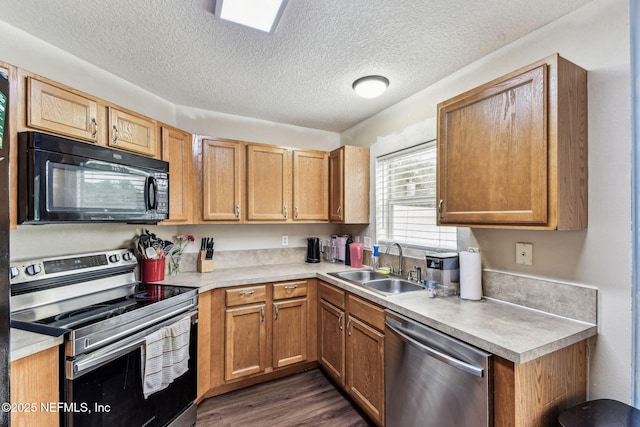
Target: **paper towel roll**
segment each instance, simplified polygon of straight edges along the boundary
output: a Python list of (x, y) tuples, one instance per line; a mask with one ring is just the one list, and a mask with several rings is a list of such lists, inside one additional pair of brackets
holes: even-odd
[(460, 297), (464, 299), (473, 300), (480, 300), (482, 297), (482, 279), (481, 258), (479, 252), (470, 252), (466, 251), (459, 253), (460, 283)]

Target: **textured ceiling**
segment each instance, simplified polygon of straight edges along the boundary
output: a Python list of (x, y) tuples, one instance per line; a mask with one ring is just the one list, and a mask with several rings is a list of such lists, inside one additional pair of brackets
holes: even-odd
[[(311, 0), (290, 0), (275, 34), (268, 34), (216, 19), (212, 0), (0, 0), (0, 19), (133, 83), (175, 104), (313, 128), (340, 132), (419, 91), (466, 65), (589, 2), (590, 0)], [(390, 87), (380, 98), (360, 99), (350, 87), (354, 79), (369, 74), (385, 75), (390, 81)]]

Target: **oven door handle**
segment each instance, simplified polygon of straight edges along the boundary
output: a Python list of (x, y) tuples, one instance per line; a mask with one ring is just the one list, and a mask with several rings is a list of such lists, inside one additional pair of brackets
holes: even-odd
[(73, 380), (106, 364), (144, 345), (146, 341), (145, 337), (150, 334), (166, 326), (187, 318), (191, 318), (192, 324), (197, 323), (198, 319), (198, 310), (192, 310), (183, 316), (171, 318), (152, 327), (144, 330), (120, 342), (105, 347), (85, 356), (80, 356), (74, 360), (66, 360), (66, 376), (68, 380)]

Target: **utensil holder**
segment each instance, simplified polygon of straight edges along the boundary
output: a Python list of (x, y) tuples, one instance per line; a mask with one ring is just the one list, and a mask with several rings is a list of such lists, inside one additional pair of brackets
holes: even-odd
[(141, 280), (146, 283), (151, 282), (155, 282), (164, 280), (165, 276), (165, 258), (159, 258), (157, 259), (146, 259), (142, 260), (142, 265)]
[(199, 256), (197, 260), (197, 271), (202, 273), (209, 272), (213, 271), (213, 260), (211, 259), (206, 259), (206, 251), (200, 251)]

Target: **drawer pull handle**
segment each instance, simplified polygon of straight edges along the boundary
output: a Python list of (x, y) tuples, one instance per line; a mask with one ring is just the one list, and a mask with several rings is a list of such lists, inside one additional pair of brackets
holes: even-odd
[(238, 204), (236, 204), (235, 209), (235, 214), (236, 218), (240, 218), (240, 205)]
[(351, 336), (352, 334), (351, 329), (350, 331), (349, 327), (351, 324), (352, 319), (350, 317), (347, 324), (347, 328), (348, 336)]
[(98, 129), (98, 125), (97, 122), (95, 118), (93, 118), (91, 119), (92, 127), (92, 131), (91, 136), (94, 140), (96, 138)]
[(342, 219), (341, 212), (341, 206), (338, 206), (337, 211), (337, 215), (339, 219)]
[(265, 309), (263, 305), (261, 308), (261, 323), (263, 323), (265, 319)]
[(113, 127), (113, 133), (114, 137), (112, 143), (115, 145), (117, 145), (118, 139), (118, 130), (115, 124)]
[(283, 208), (283, 215), (286, 220), (288, 217), (288, 210), (287, 205), (284, 205)]
[(438, 206), (438, 214), (439, 212), (440, 219), (444, 219), (443, 208), (444, 199), (440, 199)]
[(284, 286), (285, 291), (286, 290), (297, 289), (297, 285), (287, 285), (289, 286)]
[(278, 305), (274, 304), (275, 312), (275, 319), (273, 320), (278, 320), (278, 311), (279, 313)]
[(250, 295), (254, 294), (255, 291), (253, 290), (249, 290), (251, 291), (242, 291), (238, 293), (239, 296), (243, 296)]
[(341, 331), (343, 331), (342, 321), (343, 317), (343, 313), (340, 313), (340, 315), (338, 319), (339, 329)]

